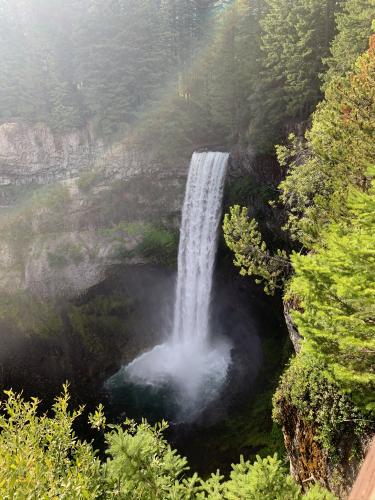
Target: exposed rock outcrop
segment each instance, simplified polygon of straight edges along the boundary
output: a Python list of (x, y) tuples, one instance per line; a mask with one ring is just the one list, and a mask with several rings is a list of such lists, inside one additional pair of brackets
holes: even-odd
[(283, 305), (284, 311), (284, 315), (286, 324), (289, 334), (289, 336), (292, 342), (294, 349), (297, 354), (300, 352), (301, 346), (302, 337), (299, 332), (297, 327), (294, 322), (291, 315), (291, 306), (289, 302), (285, 301)]
[(354, 436), (350, 434), (342, 436), (342, 440), (339, 444), (339, 456), (332, 457), (317, 440), (318, 430), (312, 423), (306, 422), (296, 407), (291, 404), (285, 398), (277, 402), (283, 426), (284, 441), (290, 462), (291, 475), (305, 489), (312, 483), (318, 482), (331, 491), (342, 500), (346, 499), (356, 478), (362, 461), (366, 453), (370, 439), (366, 437), (356, 455), (353, 455), (352, 449)]
[[(50, 299), (62, 295), (69, 298), (80, 294), (103, 279), (108, 268), (119, 263), (144, 263), (144, 259), (135, 253), (147, 225), (164, 226), (177, 230), (189, 161), (183, 158), (179, 164), (167, 165), (155, 159), (145, 146), (141, 148), (124, 142), (109, 145), (96, 138), (90, 130), (75, 130), (65, 134), (56, 134), (44, 125), (31, 126), (15, 123), (0, 125), (0, 195), (2, 208), (0, 212), (0, 230), (2, 245), (0, 256), (0, 291), (27, 290)], [(138, 223), (138, 230), (134, 230), (134, 223)]]
[(19, 123), (5, 123), (0, 126), (0, 184), (4, 186), (35, 183), (40, 184), (45, 184), (77, 176), (83, 171), (90, 169), (96, 160), (103, 152), (104, 148), (101, 142), (95, 140), (89, 130), (76, 130), (63, 134), (55, 134), (47, 127), (43, 125), (30, 126)]
[(79, 176), (84, 172), (98, 169), (104, 177), (109, 176), (113, 179), (128, 179), (145, 172), (160, 171), (164, 166), (156, 161), (146, 145), (141, 146), (122, 141), (114, 143), (105, 143), (89, 129), (77, 129), (64, 133), (55, 133), (48, 127), (42, 124), (32, 126), (20, 123), (5, 123), (0, 126), (0, 186), (36, 184), (43, 185)]

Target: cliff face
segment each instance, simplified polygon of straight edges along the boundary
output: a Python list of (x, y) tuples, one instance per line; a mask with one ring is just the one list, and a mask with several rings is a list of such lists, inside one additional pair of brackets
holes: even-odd
[(334, 459), (319, 442), (317, 438), (319, 431), (313, 424), (306, 421), (301, 415), (297, 408), (286, 399), (282, 399), (277, 402), (282, 422), (285, 445), (290, 462), (290, 468), (292, 476), (305, 489), (312, 483), (318, 482), (331, 491), (340, 499), (346, 499), (358, 474), (359, 469), (368, 447), (368, 436), (364, 437), (359, 450), (353, 455), (353, 444), (355, 437), (351, 432), (343, 435), (341, 441), (338, 445), (338, 455)]
[[(165, 238), (174, 241), (177, 234), (189, 162), (189, 158), (169, 164), (155, 158), (147, 149), (147, 145), (139, 146), (125, 142), (107, 144), (95, 137), (91, 130), (74, 130), (65, 134), (57, 134), (44, 125), (28, 126), (24, 124), (8, 123), (0, 126), (0, 344), (0, 388), (12, 386), (43, 397), (52, 396), (67, 378), (71, 383), (73, 392), (87, 395), (94, 386), (126, 356), (138, 354), (138, 350), (152, 343), (153, 320), (141, 312), (153, 296), (160, 298), (161, 292), (154, 289), (163, 277), (154, 280), (148, 277), (157, 271), (147, 268), (155, 249), (163, 256)], [(120, 269), (125, 283), (112, 285)]]
[(47, 126), (39, 125), (31, 127), (23, 124), (15, 123), (0, 124), (0, 182), (2, 186), (36, 183), (45, 184), (77, 176), (82, 172), (91, 168), (95, 160), (103, 150), (102, 143), (95, 141), (88, 130), (79, 130), (56, 136)]
[(104, 277), (107, 269), (118, 263), (141, 263), (145, 260), (136, 251), (148, 227), (164, 226), (175, 231), (178, 226), (189, 160), (182, 160), (179, 165), (165, 165), (151, 156), (146, 147), (140, 149), (125, 143), (107, 145), (94, 137), (90, 130), (77, 130), (61, 135), (54, 134), (49, 128), (41, 125), (31, 127), (13, 123), (0, 125), (0, 234), (2, 241), (0, 256), (0, 291), (12, 292), (24, 290), (50, 298), (59, 296), (74, 297), (100, 282)]
[(105, 175), (120, 179), (128, 179), (142, 173), (160, 170), (163, 166), (157, 162), (147, 150), (147, 145), (140, 147), (124, 142), (106, 144), (89, 129), (78, 129), (63, 133), (55, 133), (49, 128), (41, 124), (30, 126), (20, 123), (5, 123), (0, 126), (0, 186), (35, 184), (43, 185), (76, 177), (95, 168), (99, 169)]

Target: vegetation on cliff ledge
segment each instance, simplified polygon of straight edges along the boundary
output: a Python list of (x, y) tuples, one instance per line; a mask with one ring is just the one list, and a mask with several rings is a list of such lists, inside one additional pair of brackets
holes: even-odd
[[(375, 374), (374, 370), (375, 332), (374, 302), (375, 298), (375, 168), (374, 144), (375, 123), (375, 39), (370, 37), (370, 48), (360, 55), (364, 43), (359, 28), (366, 26), (370, 36), (370, 20), (375, 15), (373, 2), (348, 1), (337, 17), (339, 31), (332, 45), (328, 72), (324, 77), (325, 98), (317, 107), (310, 126), (303, 136), (300, 132), (290, 134), (288, 143), (276, 147), (279, 162), (287, 175), (279, 187), (279, 201), (272, 204), (284, 214), (284, 227), (295, 250), (288, 256), (285, 250), (270, 250), (263, 239), (256, 220), (248, 218), (247, 207), (234, 206), (226, 216), (223, 227), (227, 245), (235, 253), (234, 263), (243, 275), (252, 275), (271, 294), (281, 288), (301, 338), (301, 350), (282, 377), (274, 399), (274, 417), (283, 427), (290, 446), (295, 431), (291, 422), (300, 419), (310, 426), (314, 440), (324, 450), (323, 455), (330, 464), (339, 463), (344, 469), (363, 452), (363, 445), (375, 429)], [(312, 469), (312, 474), (319, 478), (319, 471)], [(328, 473), (325, 469), (323, 480), (327, 481)], [(292, 466), (299, 467), (296, 458)], [(348, 51), (340, 52), (346, 46)]]

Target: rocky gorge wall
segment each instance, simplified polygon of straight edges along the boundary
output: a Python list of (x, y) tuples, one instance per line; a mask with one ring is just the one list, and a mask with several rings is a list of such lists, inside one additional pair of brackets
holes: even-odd
[(178, 226), (189, 159), (182, 159), (178, 165), (166, 165), (151, 156), (147, 148), (139, 149), (124, 142), (109, 145), (94, 137), (90, 130), (77, 130), (61, 135), (42, 125), (28, 126), (24, 124), (10, 123), (0, 125), (0, 234), (2, 241), (0, 256), (0, 290), (12, 291), (27, 290), (45, 297), (76, 296), (102, 280), (107, 268), (124, 260), (124, 253), (128, 252), (126, 263), (142, 263), (142, 258), (134, 253), (149, 225), (177, 230)]
[[(173, 268), (166, 272), (154, 262), (155, 248), (147, 249), (144, 242), (161, 235), (159, 253), (165, 255), (167, 241), (172, 256), (177, 253), (178, 229), (190, 157), (190, 152), (176, 163), (168, 163), (155, 157), (146, 147), (124, 142), (106, 144), (88, 129), (57, 134), (44, 125), (0, 124), (0, 386), (24, 389), (26, 393), (52, 398), (63, 382), (70, 380), (73, 394), (86, 398), (119, 365), (155, 343), (159, 323), (157, 299), (168, 289), (173, 289)], [(225, 210), (232, 202), (248, 206), (250, 216), (260, 218), (264, 230), (273, 238), (280, 223), (266, 202), (273, 196), (281, 179), (281, 172), (271, 158), (258, 162), (251, 151), (235, 148), (231, 155)], [(298, 430), (299, 415), (285, 415), (284, 434), (295, 477), (301, 481), (308, 478), (298, 470), (318, 448), (309, 433), (309, 443)], [(287, 324), (297, 349), (299, 338), (286, 309)], [(313, 463), (321, 470), (326, 464), (316, 459)], [(321, 472), (307, 469), (319, 479)]]
[[(177, 249), (179, 221), (190, 157), (183, 158), (177, 163), (167, 163), (156, 158), (147, 148), (125, 142), (106, 144), (89, 130), (75, 130), (60, 135), (41, 124), (33, 126), (19, 123), (8, 123), (0, 126), (0, 386), (23, 389), (30, 394), (52, 395), (67, 378), (76, 388), (77, 394), (102, 378), (108, 369), (126, 353), (134, 355), (150, 335), (135, 337), (135, 318), (142, 309), (140, 300), (134, 302), (136, 284), (133, 278), (120, 293), (109, 289), (91, 296), (90, 291), (118, 274), (117, 268), (128, 268), (129, 272), (122, 271), (125, 281), (134, 269), (150, 295), (155, 286), (145, 279), (155, 271), (142, 271), (145, 264), (153, 264), (167, 252), (172, 258)], [(153, 330), (152, 323), (142, 330)], [(151, 300), (146, 292), (143, 300)]]

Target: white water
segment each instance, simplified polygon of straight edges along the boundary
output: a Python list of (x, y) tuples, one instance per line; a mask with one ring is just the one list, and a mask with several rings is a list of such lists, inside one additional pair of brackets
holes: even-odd
[(167, 342), (140, 356), (125, 368), (125, 377), (138, 384), (160, 386), (170, 383), (176, 391), (182, 419), (194, 418), (195, 414), (216, 397), (225, 380), (230, 362), (230, 345), (224, 340), (212, 340), (210, 333), (210, 304), (214, 265), (217, 248), (218, 228), (221, 219), (222, 201), (228, 158), (228, 153), (194, 153), (191, 161), (183, 209), (178, 262), (178, 273), (173, 328)]

